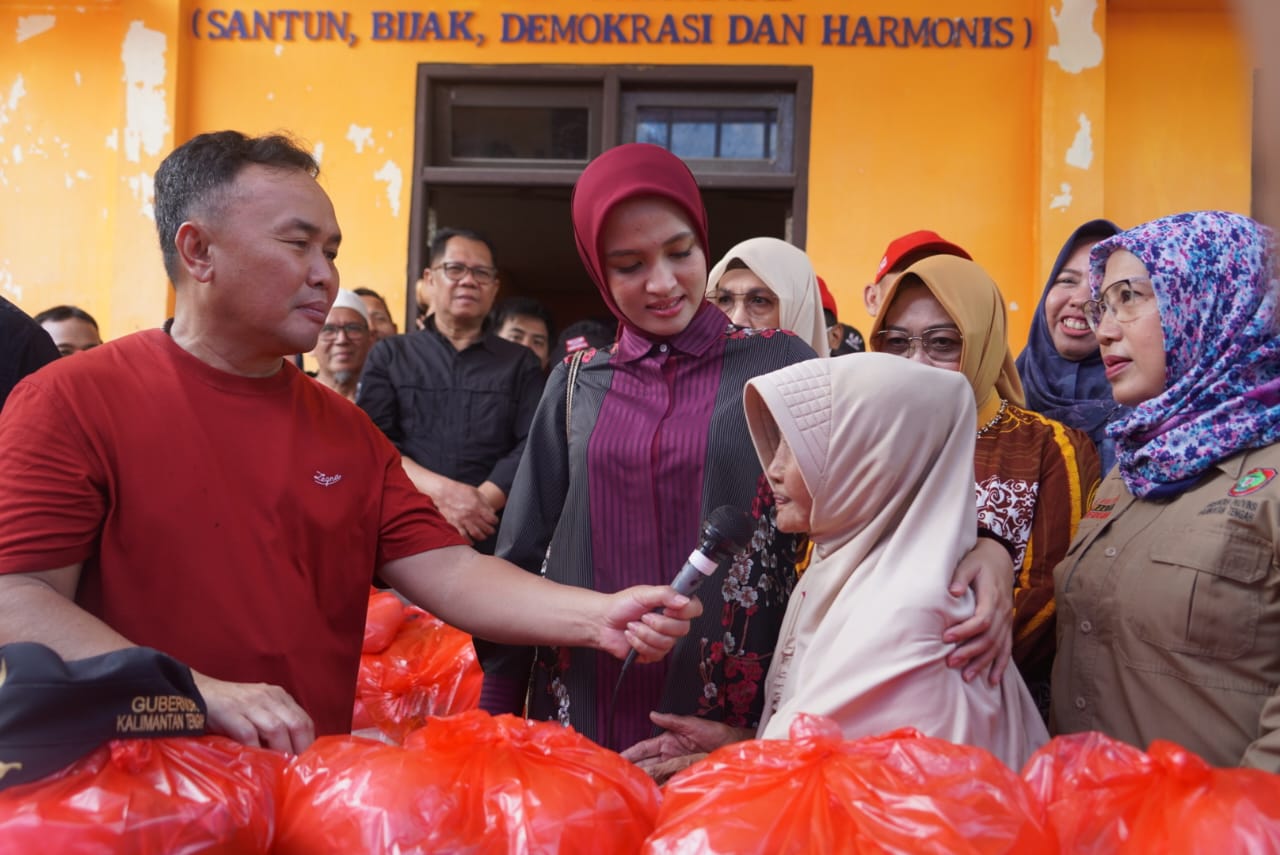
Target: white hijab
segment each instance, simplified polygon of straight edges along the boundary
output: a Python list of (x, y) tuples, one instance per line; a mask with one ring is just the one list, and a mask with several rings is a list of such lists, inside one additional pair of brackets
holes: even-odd
[(950, 578), (961, 557), (975, 544), (977, 526), (973, 495), (976, 415), (972, 389), (963, 375), (888, 355), (868, 353), (832, 360), (809, 360), (748, 381), (745, 393), (746, 416), (758, 455), (767, 468), (783, 436), (793, 451), (812, 500), (809, 535), (815, 544), (814, 560), (791, 596), (777, 648), (767, 676), (765, 708), (758, 736), (785, 739), (796, 713), (809, 712), (834, 717), (849, 738), (883, 733), (906, 725), (927, 735), (985, 748), (1016, 770), (1049, 736), (1017, 669), (1010, 666), (996, 688), (977, 678), (969, 684), (944, 661), (952, 646), (941, 641), (945, 627), (974, 613), (972, 592), (956, 598), (947, 593)]
[(770, 237), (759, 237), (744, 241), (731, 248), (709, 273), (706, 296), (711, 297), (734, 258), (740, 261), (772, 290), (779, 299), (780, 327), (795, 333), (809, 344), (820, 357), (829, 356), (829, 348), (817, 277), (809, 258), (802, 250), (784, 241)]

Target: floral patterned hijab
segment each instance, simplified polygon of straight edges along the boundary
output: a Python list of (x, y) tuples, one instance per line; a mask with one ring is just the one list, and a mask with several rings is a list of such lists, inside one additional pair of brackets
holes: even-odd
[(1219, 211), (1201, 211), (1165, 217), (1125, 231), (1096, 245), (1091, 253), (1090, 287), (1095, 299), (1100, 293), (1106, 261), (1116, 250), (1125, 249), (1143, 261), (1153, 283), (1163, 330), (1167, 372), (1165, 390), (1108, 427), (1108, 435), (1116, 440), (1120, 473), (1128, 489), (1138, 497), (1160, 498), (1179, 495), (1218, 462), (1244, 450), (1268, 446), (1280, 438), (1280, 282), (1276, 278), (1274, 234), (1247, 216)]

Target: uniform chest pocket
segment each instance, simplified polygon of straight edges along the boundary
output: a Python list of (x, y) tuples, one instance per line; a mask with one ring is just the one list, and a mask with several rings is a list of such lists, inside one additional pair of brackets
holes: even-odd
[(1170, 651), (1221, 659), (1235, 659), (1253, 648), (1262, 609), (1262, 583), (1272, 563), (1272, 544), (1264, 539), (1243, 533), (1211, 531), (1152, 545), (1148, 606), (1136, 610), (1129, 619), (1140, 638)]

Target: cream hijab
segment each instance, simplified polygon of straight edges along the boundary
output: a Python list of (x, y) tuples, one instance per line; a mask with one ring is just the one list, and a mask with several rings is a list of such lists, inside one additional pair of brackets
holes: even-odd
[(984, 423), (998, 410), (1000, 397), (1019, 407), (1025, 407), (1025, 396), (1007, 337), (1007, 316), (1004, 300), (996, 284), (981, 266), (972, 261), (954, 256), (937, 255), (925, 258), (909, 267), (891, 283), (882, 298), (882, 308), (873, 325), (870, 339), (872, 350), (876, 349), (876, 334), (885, 328), (885, 322), (894, 298), (901, 288), (912, 283), (922, 283), (937, 300), (959, 329), (964, 341), (960, 369), (971, 385), (978, 408), (974, 423)]
[(806, 361), (748, 381), (744, 404), (756, 453), (767, 468), (782, 437), (790, 444), (812, 499), (810, 534), (816, 557), (791, 596), (765, 686), (765, 708), (758, 736), (784, 739), (798, 712), (833, 716), (849, 739), (911, 725), (930, 736), (985, 748), (1016, 770), (1049, 736), (1017, 669), (1009, 668), (996, 688), (979, 679), (968, 683), (944, 661), (952, 646), (941, 642), (944, 628), (974, 612), (972, 592), (956, 598), (947, 593), (952, 571), (976, 540), (977, 523), (973, 497), (975, 404), (970, 388), (962, 375), (884, 354), (858, 354), (839, 359)]
[(795, 333), (809, 344), (820, 357), (829, 356), (829, 348), (817, 277), (809, 258), (802, 250), (784, 241), (770, 237), (759, 237), (744, 241), (731, 248), (710, 272), (707, 288), (708, 299), (712, 297), (721, 279), (734, 259), (740, 260), (778, 296), (781, 328)]

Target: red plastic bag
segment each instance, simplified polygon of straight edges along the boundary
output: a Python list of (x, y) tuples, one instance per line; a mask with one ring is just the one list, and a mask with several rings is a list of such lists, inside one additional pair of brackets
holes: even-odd
[(367, 608), (367, 613), (362, 646), (362, 653), (377, 653), (383, 651), (392, 643), (405, 620), (405, 606), (398, 596), (393, 593), (376, 589), (371, 590)]
[(1095, 731), (1056, 737), (1030, 757), (1023, 773), (1044, 810), (1049, 829), (1056, 835), (1063, 851), (1088, 855), (1095, 853), (1244, 853), (1280, 852), (1280, 776), (1253, 769), (1211, 767), (1198, 756), (1170, 742), (1155, 740), (1147, 753)]
[(657, 828), (646, 843), (644, 853), (863, 853), (1053, 853), (1057, 849), (1037, 816), (1035, 804), (1025, 784), (996, 757), (983, 749), (954, 744), (905, 728), (875, 737), (846, 741), (832, 719), (802, 714), (791, 727), (790, 740), (755, 740), (728, 745), (673, 777), (665, 786)]
[(471, 711), (448, 719), (431, 719), (424, 728), (409, 735), (403, 748), (356, 737), (323, 737), (294, 761), (286, 771), (276, 855), (375, 854), (396, 852), (511, 853), (636, 852), (652, 828), (658, 809), (659, 790), (648, 776), (616, 754), (559, 725)]
[(286, 757), (273, 751), (247, 747), (220, 736), (113, 741), (48, 779), (5, 790), (0, 796), (0, 851), (18, 853), (47, 853), (51, 855), (192, 855), (249, 855), (269, 852), (275, 829), (275, 804)]
[(394, 641), (382, 653), (362, 655), (355, 697), (372, 724), (397, 743), (409, 732), (421, 726), (432, 716), (446, 716), (478, 707), (483, 677), (470, 636), (416, 607), (407, 607), (404, 611), (406, 617)]

